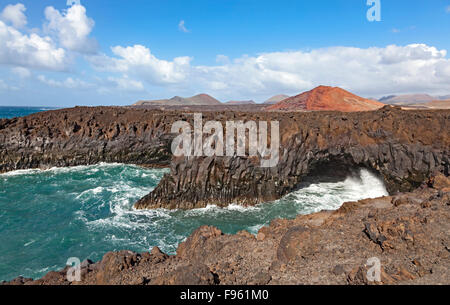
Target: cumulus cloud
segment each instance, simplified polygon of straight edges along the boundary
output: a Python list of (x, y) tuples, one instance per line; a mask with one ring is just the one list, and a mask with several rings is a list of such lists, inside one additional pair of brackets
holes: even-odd
[(7, 22), (11, 23), (13, 27), (17, 28), (21, 28), (25, 27), (27, 23), (27, 19), (24, 13), (26, 11), (26, 7), (23, 4), (19, 3), (15, 5), (7, 5), (0, 14), (0, 19), (6, 22)]
[(78, 3), (70, 7), (67, 11), (61, 12), (50, 6), (45, 9), (45, 16), (48, 22), (44, 28), (51, 33), (55, 33), (58, 38), (60, 44), (66, 49), (82, 53), (95, 53), (97, 49), (98, 45), (95, 39), (89, 37), (89, 36), (93, 29), (95, 22), (86, 15), (86, 8)]
[(115, 89), (118, 89), (124, 91), (144, 91), (144, 84), (140, 81), (133, 80), (126, 77), (121, 78), (109, 77), (108, 76), (107, 81), (111, 83)]
[(228, 64), (230, 61), (229, 57), (225, 55), (220, 54), (216, 56), (216, 62), (219, 63), (224, 64)]
[(36, 78), (38, 81), (50, 87), (55, 88), (67, 89), (90, 90), (95, 90), (99, 93), (104, 94), (112, 94), (118, 92), (140, 92), (145, 91), (145, 87), (142, 82), (131, 79), (127, 76), (119, 77), (111, 77), (101, 78), (97, 77), (91, 82), (87, 82), (78, 78), (68, 77), (64, 79), (59, 80), (48, 78), (44, 75), (40, 74)]
[(59, 80), (49, 79), (45, 76), (40, 74), (37, 78), (39, 81), (51, 87), (57, 88), (76, 89), (88, 89), (93, 87), (93, 85), (82, 80), (69, 77), (64, 80)]
[(81, 5), (81, 1), (79, 0), (67, 0), (66, 3), (67, 6), (77, 5)]
[[(192, 57), (182, 56), (171, 59), (164, 59), (153, 54), (149, 48), (143, 45), (123, 46), (115, 46), (111, 48), (112, 56), (97, 53), (97, 42), (90, 37), (95, 23), (87, 16), (85, 7), (75, 1), (70, 1), (71, 5), (67, 10), (59, 11), (52, 7), (46, 7), (45, 14), (44, 35), (20, 29), (26, 26), (25, 6), (20, 4), (5, 6), (0, 15), (0, 64), (11, 65), (11, 72), (21, 78), (31, 77), (33, 69), (57, 71), (67, 71), (74, 57), (81, 52), (97, 71), (107, 72), (103, 79), (99, 79), (93, 83), (70, 77), (60, 80), (49, 79), (43, 75), (38, 76), (39, 81), (51, 87), (74, 89), (97, 89), (107, 93), (116, 90), (135, 92), (145, 91), (148, 86), (152, 86), (188, 94), (204, 91), (223, 99), (258, 99), (283, 92), (295, 94), (322, 84), (342, 87), (364, 96), (422, 92), (433, 94), (448, 94), (450, 90), (450, 61), (445, 50), (423, 44), (412, 44), (403, 46), (391, 45), (384, 47), (361, 48), (353, 47), (333, 47), (308, 50), (263, 53), (252, 56), (245, 55), (238, 58), (232, 59), (223, 54), (216, 57), (216, 62), (210, 65), (194, 65)], [(181, 31), (188, 32), (183, 20), (178, 24)], [(8, 87), (2, 82), (3, 89)]]
[(57, 47), (52, 39), (47, 36), (42, 37), (35, 33), (29, 35), (23, 34), (12, 26), (8, 26), (4, 22), (0, 21), (0, 64), (4, 64), (50, 70), (63, 70), (67, 68), (68, 58), (65, 50)]
[(185, 21), (183, 20), (181, 20), (178, 25), (179, 30), (185, 33), (191, 32), (186, 28), (185, 24)]
[(1, 79), (0, 80), (0, 90), (4, 90), (8, 89), (8, 87), (5, 82)]
[(265, 53), (255, 57), (242, 57), (230, 64), (208, 67), (195, 67), (195, 75), (205, 83), (218, 82), (226, 84), (225, 90), (232, 89), (250, 95), (260, 92), (268, 93), (287, 92), (294, 93), (309, 89), (320, 84), (340, 86), (367, 95), (377, 94), (385, 92), (397, 92), (450, 90), (449, 86), (443, 89), (442, 82), (448, 79), (449, 74), (444, 69), (450, 62), (446, 57), (446, 51), (437, 49), (423, 44), (414, 44), (405, 46), (397, 46), (393, 45), (382, 48), (369, 48), (365, 49), (348, 47), (335, 47), (306, 51)]
[(103, 71), (120, 72), (135, 76), (150, 83), (163, 85), (164, 84), (173, 84), (185, 81), (188, 76), (191, 58), (189, 57), (178, 57), (170, 61), (159, 59), (154, 56), (149, 49), (141, 45), (136, 45), (127, 47), (118, 46), (111, 48), (116, 57), (109, 57), (105, 55), (94, 56), (89, 59), (95, 68)]
[(15, 91), (19, 90), (19, 88), (14, 86), (8, 85), (6, 82), (1, 79), (0, 80), (0, 91)]
[(112, 47), (115, 57), (101, 56), (91, 59), (92, 64), (98, 69), (133, 75), (135, 78), (151, 85), (181, 88), (189, 88), (195, 91), (204, 91), (221, 97), (256, 98), (282, 92), (295, 94), (322, 84), (327, 85), (339, 86), (365, 96), (393, 93), (422, 92), (450, 92), (450, 60), (446, 57), (448, 52), (423, 44), (413, 44), (404, 46), (390, 45), (383, 48), (375, 47), (370, 48), (334, 47), (303, 51), (262, 53), (256, 56), (245, 56), (232, 60), (222, 55), (218, 56), (216, 65), (192, 66), (190, 57), (179, 57), (170, 61), (159, 59), (152, 54), (148, 48), (138, 45), (131, 47)]
[(11, 72), (15, 75), (22, 79), (29, 78), (31, 75), (32, 74), (30, 70), (26, 68), (22, 67), (15, 67), (11, 69)]

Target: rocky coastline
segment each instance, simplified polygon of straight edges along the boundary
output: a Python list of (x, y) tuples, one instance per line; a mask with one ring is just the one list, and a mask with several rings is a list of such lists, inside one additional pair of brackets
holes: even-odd
[(117, 107), (80, 107), (44, 112), (21, 118), (0, 121), (0, 173), (20, 169), (62, 167), (110, 162), (129, 163), (147, 166), (170, 166), (170, 174), (166, 175), (154, 191), (136, 203), (136, 208), (142, 209), (153, 208), (183, 209), (200, 208), (210, 204), (225, 206), (234, 203), (248, 206), (277, 199), (297, 189), (307, 175), (329, 168), (348, 168), (365, 167), (381, 175), (390, 193), (413, 191), (434, 172), (440, 172), (448, 176), (450, 171), (450, 137), (449, 132), (450, 110), (426, 110), (406, 111), (393, 107), (387, 106), (377, 111), (352, 113), (330, 112), (279, 113), (275, 112), (203, 112), (203, 121), (216, 120), (223, 123), (229, 120), (280, 121), (280, 159), (278, 165), (272, 168), (260, 168), (258, 157), (204, 157), (172, 158), (171, 143), (175, 135), (170, 133), (172, 124), (178, 120), (193, 121), (192, 113), (181, 111), (162, 111)]
[(185, 111), (166, 111), (117, 107), (80, 107), (44, 112), (21, 118), (0, 120), (0, 172), (22, 169), (95, 164), (99, 162), (131, 163), (144, 166), (170, 167), (170, 173), (165, 176), (155, 190), (135, 204), (138, 209), (154, 208), (185, 209), (204, 207), (208, 204), (224, 206), (234, 203), (248, 206), (277, 199), (297, 189), (307, 176), (326, 170), (341, 173), (350, 168), (364, 167), (378, 173), (383, 179), (391, 196), (345, 204), (337, 211), (326, 211), (289, 220), (274, 220), (270, 226), (262, 228), (256, 237), (245, 231), (234, 235), (225, 235), (215, 227), (201, 227), (178, 247), (177, 255), (168, 256), (155, 247), (148, 254), (125, 251), (107, 253), (100, 262), (85, 261), (82, 265), (82, 281), (70, 283), (65, 277), (67, 269), (51, 272), (39, 280), (16, 278), (10, 284), (310, 284), (366, 284), (367, 258), (378, 257), (382, 266), (382, 283), (450, 284), (449, 236), (450, 156), (450, 110), (421, 110), (407, 111), (388, 106), (376, 111), (352, 113), (328, 112), (205, 112), (203, 120), (231, 120), (280, 121), (280, 161), (275, 168), (260, 168), (258, 158), (224, 157), (173, 158), (170, 149), (174, 135), (170, 133), (173, 122), (180, 120), (191, 121), (193, 116)]
[[(294, 220), (275, 219), (270, 225), (259, 230), (256, 236), (244, 231), (234, 235), (226, 235), (214, 227), (201, 227), (195, 231), (178, 247), (176, 255), (171, 256), (163, 253), (156, 247), (149, 252), (137, 253), (129, 251), (108, 252), (100, 262), (84, 261), (81, 265), (81, 282), (69, 282), (66, 276), (68, 268), (50, 272), (41, 279), (35, 280), (19, 277), (5, 285), (241, 285), (319, 284), (332, 285), (403, 284), (450, 284), (450, 179), (439, 173), (413, 192), (378, 198), (345, 203), (338, 211), (324, 211), (309, 215), (300, 215)], [(366, 275), (371, 267), (367, 260), (377, 258), (380, 263), (380, 282), (369, 282)]]
[(256, 158), (234, 157), (206, 157), (176, 158), (172, 159), (170, 174), (164, 177), (156, 189), (137, 203), (136, 207), (140, 209), (155, 208), (182, 209), (201, 208), (211, 204), (226, 206), (233, 203), (248, 206), (278, 199), (287, 194), (298, 189), (300, 184), (308, 175), (330, 169), (338, 171), (342, 168), (350, 168), (365, 167), (379, 174), (383, 179), (390, 194), (412, 191), (428, 178), (434, 172), (449, 173), (450, 138), (448, 128), (450, 112), (405, 111), (387, 106), (380, 110), (373, 112), (347, 113), (329, 112), (291, 113), (287, 114), (277, 113), (258, 115), (242, 114), (237, 118), (249, 120), (275, 120), (280, 122), (280, 133), (281, 137), (280, 158), (278, 165), (272, 168), (259, 168), (260, 159)]

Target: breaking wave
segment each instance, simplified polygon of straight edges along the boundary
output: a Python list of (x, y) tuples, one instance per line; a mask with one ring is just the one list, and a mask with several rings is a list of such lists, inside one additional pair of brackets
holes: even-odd
[(382, 182), (377, 176), (365, 169), (359, 170), (357, 174), (337, 182), (310, 182), (297, 191), (292, 193), (277, 201), (247, 208), (237, 205), (221, 208), (212, 205), (205, 208), (186, 211), (178, 210), (134, 210), (132, 204), (153, 190), (167, 170), (163, 169), (148, 169), (130, 165), (101, 163), (97, 165), (66, 168), (53, 168), (46, 170), (21, 170), (0, 175), (0, 242), (4, 249), (0, 266), (0, 280), (9, 280), (20, 275), (33, 278), (40, 277), (48, 270), (63, 267), (69, 257), (89, 258), (97, 261), (108, 251), (127, 249), (137, 251), (149, 251), (154, 245), (169, 253), (175, 253), (177, 245), (201, 225), (214, 225), (230, 235), (244, 229), (254, 234), (263, 226), (269, 224), (274, 218), (293, 218), (299, 214), (307, 214), (323, 210), (333, 210), (338, 208), (345, 202), (388, 195)]

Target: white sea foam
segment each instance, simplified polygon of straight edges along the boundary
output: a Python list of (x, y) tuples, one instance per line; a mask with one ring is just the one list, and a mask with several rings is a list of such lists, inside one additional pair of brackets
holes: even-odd
[(34, 243), (35, 242), (37, 241), (35, 240), (31, 240), (31, 241), (24, 244), (24, 247), (26, 247)]
[(33, 174), (41, 172), (43, 170), (37, 169), (28, 169), (24, 170), (17, 170), (4, 173), (0, 174), (0, 177), (7, 177), (11, 176), (26, 175)]
[(337, 210), (344, 202), (355, 201), (368, 198), (375, 198), (389, 195), (381, 179), (371, 172), (366, 169), (360, 169), (359, 173), (359, 177), (347, 177), (344, 181), (336, 182), (318, 183), (312, 184), (293, 193), (285, 197), (286, 200), (293, 199), (299, 208), (299, 213), (304, 214), (312, 213), (324, 210)]
[[(90, 173), (95, 173), (99, 171), (104, 169), (117, 167), (120, 168), (124, 166), (124, 164), (118, 163), (111, 163), (101, 162), (94, 165), (83, 165), (68, 167), (51, 167), (47, 168), (25, 169), (15, 170), (0, 174), (0, 176), (6, 176), (25, 175), (49, 172), (56, 173), (54, 174), (63, 173), (67, 173), (86, 172), (86, 169)], [(137, 165), (130, 164), (129, 167), (134, 167), (139, 168)]]

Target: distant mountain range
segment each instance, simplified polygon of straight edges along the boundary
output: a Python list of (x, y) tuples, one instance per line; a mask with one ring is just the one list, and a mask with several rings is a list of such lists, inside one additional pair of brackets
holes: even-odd
[(444, 96), (433, 96), (426, 94), (411, 94), (407, 95), (394, 95), (383, 97), (378, 101), (382, 102), (386, 104), (397, 105), (407, 105), (422, 104), (430, 102), (437, 100), (448, 100), (450, 99), (450, 95)]
[(252, 100), (247, 100), (249, 101), (229, 101), (224, 104), (233, 105), (253, 105), (257, 103)]
[(274, 105), (267, 107), (266, 110), (273, 111), (313, 111), (322, 110), (351, 112), (354, 111), (366, 111), (379, 109), (385, 105), (380, 102), (363, 98), (353, 94), (343, 89), (336, 87), (320, 86), (312, 90), (301, 94), (281, 101)]
[(139, 106), (145, 105), (176, 106), (191, 106), (204, 105), (208, 106), (213, 105), (221, 105), (222, 103), (216, 99), (207, 94), (199, 94), (192, 97), (186, 98), (176, 96), (170, 99), (155, 100), (143, 101), (139, 101), (133, 105)]
[(417, 107), (435, 109), (450, 109), (450, 99), (446, 100), (436, 100), (425, 103), (410, 105), (407, 106), (413, 107), (411, 106)]
[[(386, 104), (401, 106), (405, 107), (445, 109), (450, 108), (450, 95), (442, 96), (433, 96), (426, 94), (394, 95), (382, 97), (378, 100), (363, 98), (338, 87), (319, 86), (319, 87), (292, 97), (282, 94), (276, 95), (270, 98), (263, 103), (268, 111), (312, 111), (319, 110), (342, 111), (348, 112), (355, 111), (359, 111), (374, 110), (382, 107)], [(230, 106), (249, 105), (257, 105), (253, 100), (243, 101), (231, 101), (224, 103), (205, 93), (186, 98), (177, 96), (169, 99), (153, 100), (142, 100), (133, 105), (164, 106), (209, 106), (226, 105)]]
[(290, 96), (282, 94), (278, 95), (276, 95), (270, 98), (263, 103), (265, 104), (275, 104), (290, 97)]

